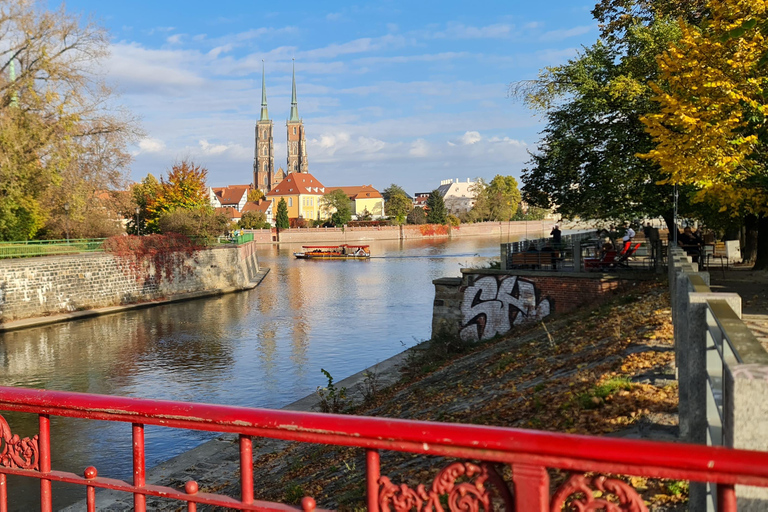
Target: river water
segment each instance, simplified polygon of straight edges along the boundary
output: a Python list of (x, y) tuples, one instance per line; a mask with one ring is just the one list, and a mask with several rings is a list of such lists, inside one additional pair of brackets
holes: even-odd
[[(384, 360), (429, 337), (434, 294), (433, 279), (460, 275), (460, 267), (483, 265), (499, 256), (499, 237), (470, 237), (448, 240), (384, 241), (371, 243), (373, 258), (367, 261), (325, 261), (295, 260), (292, 255), (301, 245), (264, 246), (258, 253), (260, 266), (272, 269), (260, 286), (250, 291), (167, 305), (4, 334), (0, 339), (0, 364), (3, 385), (159, 399), (273, 408), (279, 408), (307, 395), (326, 383), (320, 369), (327, 369), (337, 381)], [(131, 425), (52, 417), (52, 468), (81, 474), (86, 466), (95, 465), (100, 476), (131, 480)], [(210, 433), (150, 427), (146, 431), (147, 468), (215, 437)], [(13, 478), (9, 483), (10, 503), (15, 510), (36, 509), (37, 487)], [(14, 433), (24, 437), (37, 433), (37, 416), (5, 413)], [(57, 508), (84, 498), (84, 488), (53, 485)]]

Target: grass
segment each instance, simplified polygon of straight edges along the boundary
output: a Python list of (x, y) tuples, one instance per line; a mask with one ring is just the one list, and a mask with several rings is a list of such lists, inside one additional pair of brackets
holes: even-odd
[(593, 387), (589, 392), (581, 394), (578, 398), (580, 404), (583, 409), (593, 409), (599, 407), (607, 397), (618, 391), (623, 390), (629, 391), (632, 387), (632, 383), (628, 377), (615, 377)]

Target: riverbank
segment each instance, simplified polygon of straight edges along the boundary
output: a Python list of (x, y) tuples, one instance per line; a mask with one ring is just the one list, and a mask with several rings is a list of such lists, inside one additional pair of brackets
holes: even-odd
[[(659, 284), (645, 283), (594, 309), (582, 309), (543, 324), (532, 325), (482, 345), (466, 345), (447, 338), (420, 345), (335, 385), (352, 392), (346, 408), (351, 414), (492, 425), (566, 432), (671, 440), (677, 439), (677, 388), (675, 380), (669, 305), (667, 291)], [(297, 503), (305, 495), (313, 495), (321, 508), (355, 509), (364, 505), (364, 455), (362, 450), (258, 439), (254, 451), (257, 499)], [(224, 435), (149, 471), (150, 482), (182, 488), (188, 479), (195, 479), (203, 490), (238, 496), (239, 449), (234, 440)], [(428, 484), (443, 463), (432, 458), (415, 458), (408, 454), (382, 452), (382, 471), (398, 482)], [(643, 493), (656, 510), (669, 510), (684, 506), (687, 484), (632, 478), (632, 485)], [(99, 509), (121, 510), (130, 508), (130, 496), (109, 497), (106, 493), (98, 495)], [(317, 394), (286, 407), (293, 410), (310, 410), (317, 406)], [(152, 499), (148, 506), (155, 510), (173, 510), (179, 505)], [(562, 475), (552, 473), (553, 486), (562, 481)]]

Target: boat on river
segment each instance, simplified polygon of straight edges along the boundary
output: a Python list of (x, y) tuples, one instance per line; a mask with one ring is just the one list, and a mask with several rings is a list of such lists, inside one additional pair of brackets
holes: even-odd
[(298, 252), (294, 253), (295, 257), (301, 259), (319, 259), (323, 260), (350, 259), (370, 259), (370, 245), (350, 245), (344, 244), (332, 246), (302, 246), (303, 252)]

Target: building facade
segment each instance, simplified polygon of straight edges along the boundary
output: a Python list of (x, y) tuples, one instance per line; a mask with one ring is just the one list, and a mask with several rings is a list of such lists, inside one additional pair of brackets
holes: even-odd
[(267, 194), (267, 199), (272, 201), (273, 207), (273, 214), (276, 215), (278, 206), (281, 199), (285, 199), (288, 209), (288, 218), (293, 219), (316, 220), (320, 218), (320, 203), (323, 196), (326, 192), (325, 186), (321, 183), (310, 173), (291, 173), (276, 187)]
[(329, 193), (337, 189), (342, 190), (349, 198), (353, 206), (353, 213), (354, 218), (359, 218), (368, 215), (373, 219), (378, 219), (384, 217), (384, 200), (380, 192), (370, 185), (365, 185), (361, 186), (339, 187), (330, 187), (325, 190)]

